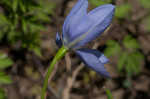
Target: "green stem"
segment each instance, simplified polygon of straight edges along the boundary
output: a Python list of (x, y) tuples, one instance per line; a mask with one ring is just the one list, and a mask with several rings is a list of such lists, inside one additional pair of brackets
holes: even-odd
[(62, 46), (56, 54), (51, 63), (49, 67), (48, 66), (48, 70), (45, 77), (44, 83), (41, 94), (41, 99), (44, 99), (45, 97), (46, 90), (48, 86), (48, 80), (52, 72), (57, 61), (58, 61), (64, 56), (68, 49), (66, 47)]

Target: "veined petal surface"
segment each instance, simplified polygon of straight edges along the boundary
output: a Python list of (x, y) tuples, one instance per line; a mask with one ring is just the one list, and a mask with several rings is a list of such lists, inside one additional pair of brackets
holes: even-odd
[(64, 43), (66, 43), (70, 42), (70, 40), (74, 35), (71, 31), (70, 33), (71, 30), (76, 28), (76, 25), (77, 27), (79, 23), (83, 18), (84, 17), (87, 15), (88, 1), (86, 0), (78, 0), (77, 4), (75, 5), (67, 17), (64, 22), (63, 29), (63, 39)]
[(104, 64), (109, 61), (108, 60), (106, 57), (105, 58), (103, 54), (96, 50), (88, 49), (79, 49), (75, 51), (77, 52), (76, 53), (80, 58), (86, 65), (87, 66), (95, 71), (101, 75), (103, 75), (105, 77), (110, 77), (109, 73), (108, 73), (104, 67)]
[(116, 7), (110, 4), (105, 4), (107, 5), (103, 5), (97, 8), (96, 8), (90, 12), (88, 14), (86, 18), (84, 18), (84, 20), (80, 22), (80, 23), (75, 31), (72, 30), (71, 33), (76, 34), (75, 38), (77, 39), (71, 42), (77, 42), (73, 45), (71, 45), (75, 48), (77, 48), (84, 45), (89, 42), (93, 40), (101, 34), (110, 24), (111, 23), (115, 8)]

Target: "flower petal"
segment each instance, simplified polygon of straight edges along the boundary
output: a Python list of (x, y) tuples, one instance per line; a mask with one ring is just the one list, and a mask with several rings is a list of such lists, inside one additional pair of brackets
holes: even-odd
[[(81, 46), (96, 38), (98, 36), (103, 32), (104, 32), (104, 31), (110, 24), (111, 23), (115, 8), (116, 7), (110, 4), (106, 4), (108, 5), (103, 5), (97, 8), (96, 8), (90, 12), (88, 13), (87, 18), (84, 19), (86, 19), (84, 23), (84, 25), (88, 27), (89, 28), (85, 31), (83, 32), (82, 30), (82, 35), (80, 35), (81, 40), (75, 45), (74, 44), (74, 48), (80, 47)], [(77, 31), (75, 30), (74, 29), (75, 32), (73, 33), (76, 34), (78, 33), (75, 33)]]
[(60, 36), (58, 32), (57, 32), (56, 36), (56, 40), (55, 41), (58, 47), (61, 47), (62, 45), (61, 37)]
[(96, 50), (88, 49), (79, 49), (75, 51), (77, 52), (76, 53), (80, 58), (87, 66), (95, 71), (100, 74), (106, 77), (110, 77), (109, 73), (108, 73), (104, 67), (104, 64), (109, 61), (108, 60), (106, 57), (105, 58), (103, 54)]
[[(99, 61), (104, 64), (108, 63), (109, 61), (109, 59), (104, 56), (105, 55), (101, 53), (101, 56), (99, 57)], [(99, 53), (100, 53), (100, 52), (99, 51)]]
[(87, 15), (87, 13), (88, 1), (86, 0), (78, 0), (77, 4), (75, 5), (67, 17), (64, 22), (63, 29), (63, 41), (65, 42), (69, 42), (70, 38), (74, 37), (73, 36), (73, 33), (72, 32), (68, 32), (73, 29), (77, 26), (77, 25), (83, 18), (83, 17)]

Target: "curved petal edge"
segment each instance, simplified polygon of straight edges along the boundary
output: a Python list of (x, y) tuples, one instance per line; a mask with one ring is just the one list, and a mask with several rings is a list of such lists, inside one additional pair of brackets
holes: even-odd
[(86, 65), (88, 67), (92, 69), (98, 73), (99, 74), (105, 77), (111, 78), (110, 77), (110, 75), (109, 74), (104, 67), (104, 63), (105, 65), (106, 61), (109, 61), (103, 56), (104, 55), (99, 52), (100, 51), (89, 49), (80, 49), (76, 50), (76, 53), (80, 58)]

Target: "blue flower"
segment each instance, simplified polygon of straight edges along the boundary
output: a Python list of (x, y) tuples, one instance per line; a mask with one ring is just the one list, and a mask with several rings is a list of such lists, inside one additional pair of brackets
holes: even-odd
[(63, 28), (62, 39), (61, 38), (59, 35), (59, 33), (57, 33), (56, 38), (56, 42), (59, 47), (63, 46), (62, 45), (62, 44), (66, 47), (71, 49), (75, 49), (76, 54), (80, 57), (80, 58), (87, 66), (95, 71), (100, 74), (106, 77), (109, 77), (109, 73), (105, 70), (104, 65), (105, 64), (109, 61), (108, 60), (103, 54), (96, 50), (81, 48), (80, 47), (93, 40), (101, 34), (110, 24), (111, 23), (115, 8), (116, 7), (111, 4), (108, 4), (100, 6), (96, 8), (88, 13), (87, 11), (88, 5), (88, 0), (78, 0), (77, 4), (75, 5), (67, 17), (64, 22)]

